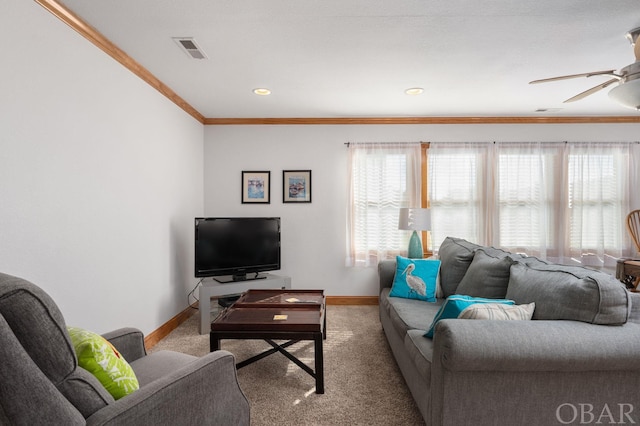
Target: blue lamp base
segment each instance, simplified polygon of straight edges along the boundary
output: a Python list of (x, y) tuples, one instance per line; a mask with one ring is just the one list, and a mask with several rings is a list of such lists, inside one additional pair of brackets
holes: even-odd
[(418, 235), (417, 231), (414, 230), (411, 236), (408, 248), (408, 258), (421, 259), (423, 258), (423, 249), (421, 241)]

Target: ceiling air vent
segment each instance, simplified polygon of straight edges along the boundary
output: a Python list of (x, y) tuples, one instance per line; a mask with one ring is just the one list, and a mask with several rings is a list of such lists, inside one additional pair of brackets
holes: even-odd
[(180, 47), (190, 58), (197, 59), (205, 59), (207, 58), (206, 54), (202, 51), (193, 38), (181, 37), (174, 37), (173, 39)]

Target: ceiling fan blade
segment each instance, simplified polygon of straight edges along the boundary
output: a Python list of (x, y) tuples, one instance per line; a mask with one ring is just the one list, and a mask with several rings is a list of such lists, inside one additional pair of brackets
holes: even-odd
[(634, 52), (636, 60), (636, 61), (640, 61), (640, 37), (639, 37), (634, 44)]
[(567, 103), (576, 101), (584, 98), (600, 90), (605, 88), (614, 83), (619, 81), (619, 78), (613, 78), (601, 84), (595, 86), (583, 92), (582, 92), (575, 96), (564, 101), (563, 103)]
[(600, 75), (616, 75), (615, 72), (617, 70), (605, 70), (603, 71), (599, 71), (586, 73), (574, 74), (536, 80), (529, 82), (529, 84), (533, 84), (549, 82), (568, 79), (583, 77), (588, 77)]

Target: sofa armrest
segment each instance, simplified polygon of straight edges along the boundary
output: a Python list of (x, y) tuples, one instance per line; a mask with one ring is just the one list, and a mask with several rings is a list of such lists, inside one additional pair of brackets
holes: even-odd
[(239, 386), (236, 373), (235, 360), (232, 354), (223, 350), (219, 350), (208, 354), (169, 375), (148, 384), (142, 388), (95, 413), (87, 419), (87, 425), (134, 425), (138, 426), (163, 424), (178, 425), (219, 424), (250, 425), (250, 408), (249, 403)]
[(640, 370), (640, 324), (630, 323), (619, 326), (596, 325), (575, 321), (507, 321), (461, 320), (456, 319), (439, 321), (434, 337), (434, 358), (446, 371), (581, 371)]
[(132, 362), (146, 355), (146, 350), (144, 344), (144, 336), (141, 331), (135, 328), (122, 328), (101, 335), (112, 344), (121, 354), (127, 362)]
[(621, 423), (640, 423), (639, 412), (633, 410), (640, 380), (640, 325), (631, 323), (620, 326), (595, 325), (574, 321), (499, 321), (451, 319), (442, 321), (436, 326), (431, 373), (431, 391), (429, 397), (431, 423), (444, 426), (467, 424), (471, 418), (475, 425), (496, 425), (496, 419), (509, 419), (509, 424), (524, 424), (532, 426), (546, 426), (552, 424), (575, 424), (574, 411), (592, 407), (595, 417), (609, 409), (616, 410)]
[(380, 293), (384, 288), (391, 288), (394, 280), (396, 269), (396, 260), (383, 260), (378, 263), (379, 290)]

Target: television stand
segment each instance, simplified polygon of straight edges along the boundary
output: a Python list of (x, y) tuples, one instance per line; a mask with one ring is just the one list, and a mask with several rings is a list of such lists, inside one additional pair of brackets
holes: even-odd
[(212, 279), (203, 279), (199, 291), (200, 334), (206, 334), (210, 332), (211, 328), (211, 298), (217, 298), (230, 295), (240, 294), (250, 289), (291, 289), (291, 278), (287, 276), (282, 276), (271, 274), (261, 274), (259, 279), (255, 280), (251, 279), (244, 281), (231, 281), (227, 283), (221, 283)]
[(223, 276), (213, 277), (214, 280), (220, 283), (228, 283), (242, 281), (250, 281), (255, 280), (266, 279), (268, 274), (264, 274), (260, 275), (259, 273), (255, 273), (253, 277), (248, 278), (248, 274), (240, 274)]

